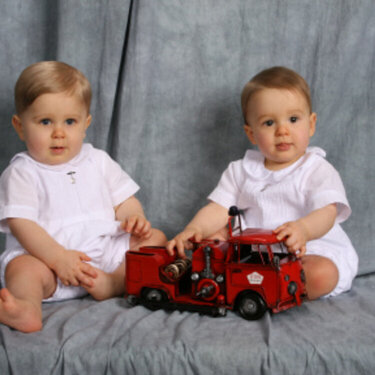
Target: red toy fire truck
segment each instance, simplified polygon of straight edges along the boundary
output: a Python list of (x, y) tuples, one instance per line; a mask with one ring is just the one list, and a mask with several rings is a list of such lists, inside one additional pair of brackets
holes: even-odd
[(162, 308), (167, 310), (196, 311), (217, 316), (225, 316), (227, 309), (238, 311), (243, 318), (253, 320), (261, 318), (268, 308), (275, 313), (285, 310), (301, 303), (305, 295), (305, 278), (301, 263), (293, 254), (288, 253), (283, 243), (279, 241), (271, 231), (256, 229), (241, 230), (241, 225), (236, 229), (232, 229), (232, 221), (236, 218), (240, 222), (240, 214), (236, 207), (231, 207), (228, 227), (229, 241), (205, 240), (195, 243), (191, 259), (184, 259), (169, 255), (165, 247), (143, 247), (138, 251), (127, 251), (126, 256), (126, 289), (129, 303), (133, 305), (139, 303), (153, 310)]

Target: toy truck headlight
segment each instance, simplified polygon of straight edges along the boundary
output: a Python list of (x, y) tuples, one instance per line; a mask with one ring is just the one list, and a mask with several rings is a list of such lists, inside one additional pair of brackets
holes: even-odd
[(198, 273), (196, 272), (195, 272), (191, 274), (191, 280), (194, 281), (200, 280), (199, 279), (200, 277)]
[(218, 283), (222, 283), (224, 280), (224, 276), (221, 274), (216, 277), (216, 282)]
[(293, 281), (291, 281), (288, 285), (287, 289), (289, 294), (291, 295), (295, 295), (295, 294), (297, 290), (297, 283)]

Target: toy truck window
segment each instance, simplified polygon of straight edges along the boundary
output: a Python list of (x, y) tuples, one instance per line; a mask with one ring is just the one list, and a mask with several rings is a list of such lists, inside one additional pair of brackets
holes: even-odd
[(252, 257), (253, 253), (252, 250), (252, 246), (249, 244), (241, 244), (240, 247), (239, 263), (252, 263)]
[(253, 244), (254, 245), (246, 244), (242, 244), (238, 247), (240, 248), (239, 255), (239, 263), (258, 264), (262, 264), (264, 265), (269, 263), (270, 259), (267, 245), (263, 245)]
[(253, 259), (252, 263), (263, 264), (263, 265), (268, 264), (270, 260), (269, 258), (269, 254), (268, 250), (269, 250), (267, 245), (263, 245), (259, 244), (257, 245), (253, 245), (253, 250), (254, 252)]
[(288, 252), (286, 247), (283, 243), (279, 242), (281, 243), (276, 243), (271, 245), (271, 249), (273, 253), (273, 254), (277, 254), (280, 258), (282, 258), (288, 255)]

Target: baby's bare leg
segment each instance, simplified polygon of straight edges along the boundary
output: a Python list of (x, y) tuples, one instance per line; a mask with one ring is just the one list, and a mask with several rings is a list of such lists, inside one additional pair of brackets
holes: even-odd
[(83, 286), (90, 295), (97, 300), (103, 300), (114, 297), (119, 296), (123, 294), (125, 290), (125, 262), (123, 261), (113, 273), (107, 273), (100, 269), (96, 269), (97, 277), (93, 281), (94, 285), (90, 287), (86, 286)]
[[(107, 273), (97, 268), (97, 277), (92, 280), (94, 284), (92, 287), (84, 286), (88, 293), (98, 300), (103, 300), (122, 295), (125, 291), (125, 261), (123, 261), (113, 273)], [(166, 243), (166, 237), (162, 232), (156, 229), (152, 229), (152, 236), (146, 240), (141, 240), (136, 237), (132, 236), (130, 242), (130, 249), (137, 250), (143, 246), (164, 246)]]
[(329, 259), (321, 256), (315, 255), (305, 255), (302, 259), (302, 265), (305, 272), (306, 278), (306, 285), (307, 295), (310, 300), (318, 298), (331, 292), (336, 286), (338, 282), (339, 274), (338, 270), (335, 264)]
[(130, 241), (130, 249), (133, 250), (139, 250), (140, 247), (145, 246), (165, 246), (167, 241), (167, 239), (163, 232), (157, 229), (153, 228), (151, 237), (147, 239), (138, 238), (138, 237), (132, 235)]
[(54, 273), (42, 262), (30, 255), (22, 255), (12, 260), (8, 265), (6, 269), (5, 278), (7, 287), (0, 290), (0, 322), (11, 327), (23, 332), (31, 332), (40, 330), (42, 327), (42, 314), (41, 303), (43, 299), (51, 296), (56, 288), (56, 279)]

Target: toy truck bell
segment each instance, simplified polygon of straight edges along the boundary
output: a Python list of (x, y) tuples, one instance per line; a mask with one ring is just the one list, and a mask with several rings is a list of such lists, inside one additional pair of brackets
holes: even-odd
[(235, 217), (233, 216), (238, 216), (240, 213), (240, 211), (239, 211), (237, 206), (232, 206), (228, 209), (230, 210), (228, 212), (229, 216)]

